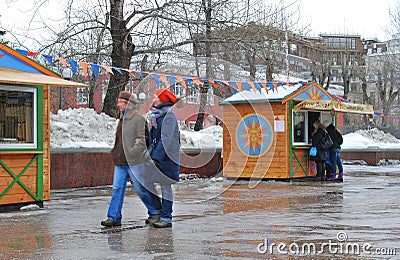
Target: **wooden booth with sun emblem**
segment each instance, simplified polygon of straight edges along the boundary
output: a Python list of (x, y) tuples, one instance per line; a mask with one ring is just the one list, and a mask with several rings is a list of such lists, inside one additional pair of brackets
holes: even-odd
[(59, 75), (5, 45), (0, 44), (0, 211), (17, 209), (24, 205), (31, 204), (43, 205), (43, 201), (50, 199), (50, 86), (81, 87), (87, 87), (86, 85), (62, 79)]
[(316, 174), (315, 165), (309, 159), (309, 151), (311, 147), (311, 137), (313, 130), (313, 122), (318, 119), (322, 122), (329, 120), (335, 124), (337, 120), (331, 111), (368, 114), (373, 114), (373, 106), (347, 103), (342, 103), (324, 89), (315, 83), (306, 84), (299, 82), (290, 84), (276, 83), (269, 83), (274, 87), (264, 88), (259, 91), (248, 90), (239, 92), (221, 102), (223, 109), (223, 176), (227, 178), (262, 179), (288, 179), (312, 177)]

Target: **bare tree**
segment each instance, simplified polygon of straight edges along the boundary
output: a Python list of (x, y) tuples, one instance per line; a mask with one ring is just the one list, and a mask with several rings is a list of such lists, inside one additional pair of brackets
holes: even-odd
[[(381, 110), (384, 114), (389, 115), (391, 111), (394, 106), (394, 101), (399, 95), (400, 73), (398, 66), (399, 66), (398, 59), (396, 54), (385, 54), (381, 55), (371, 62), (370, 66), (372, 66), (372, 73), (375, 77), (375, 87), (377, 91), (379, 99), (379, 103), (377, 108)], [(386, 126), (387, 121), (382, 119), (381, 125)]]
[[(266, 2), (261, 0), (221, 0), (217, 1), (205, 0), (186, 1), (182, 0), (151, 1), (147, 0), (98, 0), (94, 2), (68, 0), (61, 5), (65, 11), (65, 17), (55, 26), (48, 21), (43, 21), (42, 31), (48, 31), (45, 39), (36, 39), (41, 52), (76, 60), (83, 61), (120, 68), (130, 68), (132, 63), (140, 64), (140, 68), (158, 69), (167, 63), (172, 51), (176, 53), (192, 54), (192, 45), (205, 44), (206, 48), (206, 57), (210, 57), (214, 53), (213, 46), (223, 43), (233, 46), (238, 50), (245, 48), (256, 53), (263, 49), (263, 41), (256, 40), (256, 43), (247, 43), (249, 37), (238, 39), (238, 34), (228, 35), (214, 35), (213, 31), (223, 32), (230, 28), (240, 28), (247, 24), (255, 17), (264, 17), (258, 20), (259, 24), (266, 26), (274, 23), (266, 23), (267, 18), (274, 21), (279, 11), (272, 12), (275, 16), (270, 14), (266, 8)], [(130, 77), (123, 71), (114, 71), (110, 79), (108, 88), (104, 103), (103, 111), (112, 116), (116, 115), (116, 103), (118, 92), (126, 86)], [(37, 14), (46, 0), (36, 0), (33, 14)], [(266, 63), (270, 67), (269, 72), (273, 72), (270, 51), (266, 56)], [(255, 57), (254, 53), (247, 57), (253, 60), (248, 62), (252, 67)], [(205, 38), (194, 37), (197, 35), (205, 35)], [(202, 92), (206, 93), (207, 85)], [(210, 71), (207, 76), (212, 77)]]

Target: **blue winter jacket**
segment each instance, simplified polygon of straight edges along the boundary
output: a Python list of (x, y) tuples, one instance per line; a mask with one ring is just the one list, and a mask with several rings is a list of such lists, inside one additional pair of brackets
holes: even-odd
[[(180, 167), (180, 133), (177, 120), (175, 115), (170, 109), (170, 111), (156, 119), (156, 123), (157, 127), (152, 126), (150, 130), (149, 137), (149, 146), (154, 143), (154, 147), (152, 152), (151, 157), (156, 165), (162, 172), (164, 174), (174, 181), (179, 181)], [(174, 105), (171, 103), (163, 103), (155, 107), (158, 109), (164, 106), (169, 106)]]

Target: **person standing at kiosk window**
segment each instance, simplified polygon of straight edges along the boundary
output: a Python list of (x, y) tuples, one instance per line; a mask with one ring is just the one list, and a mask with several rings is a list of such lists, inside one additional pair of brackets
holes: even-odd
[[(333, 169), (332, 175), (328, 176), (327, 176), (326, 180), (329, 181), (336, 181), (334, 180), (342, 181), (343, 179), (343, 167), (341, 162), (340, 153), (340, 147), (343, 142), (343, 139), (341, 134), (340, 133), (330, 121), (326, 121), (323, 123), (326, 130), (331, 138), (333, 142), (333, 147), (329, 148), (329, 152), (330, 160), (332, 164), (332, 171)], [(337, 166), (339, 169), (339, 173), (337, 179), (336, 178), (336, 172)]]
[(325, 180), (325, 166), (326, 154), (326, 150), (324, 149), (319, 145), (325, 135), (327, 134), (325, 130), (323, 125), (320, 120), (316, 120), (313, 124), (314, 128), (314, 132), (312, 134), (312, 146), (315, 146), (317, 149), (317, 153), (315, 159), (317, 167), (316, 181), (317, 180), (321, 181)]

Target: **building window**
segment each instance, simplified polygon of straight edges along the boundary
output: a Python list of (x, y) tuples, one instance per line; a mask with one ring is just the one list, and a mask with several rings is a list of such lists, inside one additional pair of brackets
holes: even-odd
[(338, 61), (338, 57), (335, 53), (332, 57), (333, 64), (336, 65)]
[(296, 143), (306, 143), (306, 127), (305, 129), (306, 123), (306, 112), (298, 112), (293, 114), (293, 142)]
[(196, 122), (197, 121), (189, 121), (189, 130), (192, 130), (193, 132)]
[(0, 148), (37, 148), (37, 104), (37, 89), (30, 87), (20, 87), (0, 85)]
[(88, 105), (89, 101), (89, 93), (88, 88), (77, 88), (77, 105)]
[(193, 86), (189, 87), (188, 90), (188, 95), (187, 100), (189, 104), (199, 104), (200, 102), (199, 88), (197, 84), (193, 84)]
[(351, 40), (351, 44), (350, 48), (352, 49), (356, 49), (356, 39), (352, 38)]
[(207, 92), (207, 104), (213, 106), (214, 104), (214, 98), (213, 87), (210, 87)]
[(374, 96), (376, 96), (375, 92), (370, 92), (370, 104), (374, 106), (375, 105), (375, 101), (376, 97)]
[(292, 122), (292, 130), (293, 128), (292, 135), (293, 145), (297, 146), (298, 145), (309, 145), (311, 142), (312, 134), (314, 130), (313, 124), (315, 120), (319, 120), (323, 122), (328, 120), (332, 122), (332, 117), (329, 112), (323, 111), (313, 111), (309, 110), (305, 111), (301, 110), (297, 112), (293, 111)]
[(180, 83), (176, 83), (174, 89), (174, 93), (177, 97), (184, 98), (186, 97), (186, 91), (185, 87), (183, 87)]
[(356, 59), (355, 55), (350, 55), (349, 58), (349, 62), (350, 64), (348, 65), (355, 64), (356, 60)]

